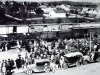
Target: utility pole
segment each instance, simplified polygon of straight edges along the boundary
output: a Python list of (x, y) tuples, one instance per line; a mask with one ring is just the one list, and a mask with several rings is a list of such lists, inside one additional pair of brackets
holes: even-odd
[(92, 32), (90, 32), (90, 53), (91, 51), (91, 46), (92, 44), (91, 45), (92, 41), (91, 43), (92, 39), (91, 41)]
[(84, 45), (85, 47), (86, 36), (85, 38), (86, 34), (84, 34)]

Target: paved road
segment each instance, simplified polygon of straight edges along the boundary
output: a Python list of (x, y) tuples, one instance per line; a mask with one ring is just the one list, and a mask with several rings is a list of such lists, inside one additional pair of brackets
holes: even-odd
[[(62, 69), (61, 71), (60, 69), (58, 70), (54, 73), (50, 72), (52, 73), (44, 73), (32, 74), (35, 75), (100, 75), (100, 63), (90, 63), (92, 64), (84, 65), (83, 65), (79, 67), (75, 67), (69, 68), (65, 70)], [(20, 73), (18, 74), (14, 74), (17, 75), (26, 75), (28, 74)]]

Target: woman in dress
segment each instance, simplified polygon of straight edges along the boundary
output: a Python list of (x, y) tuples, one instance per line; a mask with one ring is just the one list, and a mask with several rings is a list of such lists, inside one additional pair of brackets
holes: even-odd
[(6, 66), (5, 62), (3, 62), (1, 68), (2, 75), (6, 75)]

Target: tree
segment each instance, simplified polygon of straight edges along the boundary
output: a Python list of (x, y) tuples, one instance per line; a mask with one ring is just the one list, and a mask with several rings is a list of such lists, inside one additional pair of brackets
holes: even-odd
[(10, 4), (7, 0), (5, 3), (5, 6), (9, 7)]
[(77, 17), (78, 13), (78, 11), (76, 9), (75, 12), (76, 15), (75, 20), (76, 24), (78, 21)]
[(35, 10), (36, 14), (41, 15), (45, 12), (40, 8), (38, 8)]
[(52, 3), (48, 3), (48, 6), (52, 6)]
[(66, 15), (67, 19), (69, 15), (67, 12)]
[(23, 22), (26, 23), (26, 18), (28, 17), (28, 13), (26, 8), (25, 7), (21, 7), (19, 11), (19, 13)]
[(78, 14), (78, 13), (77, 9), (76, 11), (75, 9), (76, 18)]
[(2, 19), (5, 13), (5, 9), (4, 8), (0, 8), (0, 16)]
[(37, 2), (33, 2), (29, 5), (34, 8), (34, 11), (38, 6), (39, 4)]
[(62, 22), (61, 18), (58, 18), (57, 21), (57, 23), (61, 23)]
[(43, 17), (43, 21), (41, 22), (46, 23), (46, 20), (44, 16)]

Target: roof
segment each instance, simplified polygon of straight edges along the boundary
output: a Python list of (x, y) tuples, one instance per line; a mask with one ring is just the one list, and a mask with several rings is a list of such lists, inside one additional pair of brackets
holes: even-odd
[(40, 60), (36, 59), (35, 58), (35, 62), (39, 63), (42, 62), (50, 62), (50, 60), (48, 59), (38, 59)]
[(66, 7), (70, 7), (70, 5), (66, 4), (61, 4), (64, 5)]
[(73, 52), (75, 53), (70, 53), (63, 56), (68, 57), (73, 57), (77, 55), (79, 55), (83, 56), (83, 54), (79, 52)]
[(48, 7), (44, 5), (40, 5), (42, 6), (39, 6), (39, 8), (46, 8)]
[(64, 10), (60, 9), (55, 9), (54, 12), (57, 13), (66, 13)]

